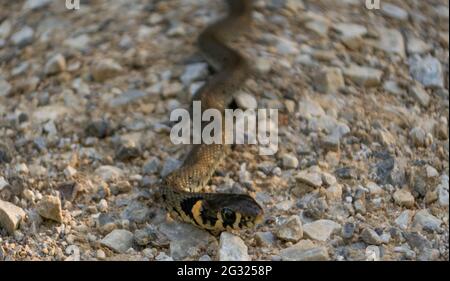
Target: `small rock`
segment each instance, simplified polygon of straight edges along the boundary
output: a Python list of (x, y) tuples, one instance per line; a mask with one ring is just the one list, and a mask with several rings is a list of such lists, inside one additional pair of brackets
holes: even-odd
[(410, 216), (411, 211), (407, 210), (405, 210), (397, 217), (395, 221), (396, 225), (400, 227), (402, 230), (406, 230), (407, 229), (409, 224), (411, 220), (411, 214)]
[(22, 29), (15, 33), (11, 36), (11, 40), (13, 43), (14, 44), (19, 47), (23, 47), (27, 45), (32, 43), (34, 35), (34, 33), (33, 29), (28, 26), (24, 26)]
[(65, 71), (66, 67), (66, 61), (63, 55), (61, 54), (57, 54), (47, 61), (46, 65), (45, 66), (45, 73), (48, 75), (56, 74), (61, 72)]
[(67, 178), (71, 178), (72, 177), (77, 173), (77, 170), (74, 168), (70, 166), (67, 166), (64, 170), (64, 174)]
[(396, 204), (400, 206), (404, 206), (408, 208), (412, 208), (414, 205), (414, 197), (408, 190), (404, 189), (398, 189), (393, 195), (394, 200)]
[(419, 147), (426, 146), (427, 140), (427, 135), (425, 131), (421, 128), (419, 127), (415, 127), (410, 131), (409, 135), (413, 143), (416, 147)]
[(200, 261), (212, 261), (211, 257), (207, 255), (204, 255), (200, 257), (199, 260)]
[(174, 259), (163, 252), (160, 252), (155, 258), (156, 261), (174, 261)]
[(222, 232), (220, 236), (219, 255), (219, 261), (251, 261), (250, 257), (247, 253), (248, 249), (243, 240), (236, 236), (227, 232)]
[(332, 26), (332, 28), (339, 32), (343, 37), (347, 38), (351, 38), (363, 36), (367, 34), (367, 28), (364, 26), (352, 23), (337, 23)]
[(36, 207), (38, 214), (44, 218), (52, 220), (57, 222), (62, 223), (63, 217), (62, 218), (61, 202), (59, 198), (55, 196), (52, 196), (48, 195), (44, 197), (38, 202), (38, 203)]
[(271, 247), (275, 242), (275, 236), (270, 232), (257, 232), (255, 235), (255, 239), (258, 244), (259, 245), (263, 247)]
[(425, 107), (426, 107), (429, 105), (430, 101), (430, 97), (429, 95), (423, 87), (419, 85), (414, 85), (410, 87), (409, 91), (412, 96), (419, 102), (419, 104)]
[(101, 119), (103, 120), (96, 120), (89, 122), (85, 129), (86, 136), (90, 136), (95, 137), (102, 139), (106, 137), (111, 135), (113, 130), (111, 125), (109, 121), (105, 120)]
[(22, 10), (37, 10), (45, 7), (52, 3), (52, 1), (50, 0), (27, 0), (24, 4), (22, 8)]
[(413, 78), (421, 83), (423, 86), (427, 87), (444, 88), (444, 81), (442, 68), (441, 64), (437, 58), (427, 55), (424, 59), (418, 56), (412, 57), (409, 61), (410, 68), (410, 72)]
[(378, 246), (375, 246), (371, 245), (367, 247), (365, 251), (366, 259), (366, 261), (379, 261), (380, 259), (380, 250)]
[(364, 228), (360, 236), (363, 241), (368, 244), (373, 245), (378, 245), (382, 244), (382, 240), (380, 236), (372, 229), (368, 228)]
[(257, 109), (258, 105), (257, 101), (256, 100), (253, 95), (246, 93), (242, 91), (238, 91), (234, 96), (235, 101), (239, 108), (240, 108), (244, 110), (249, 109)]
[(433, 167), (429, 165), (427, 165), (426, 168), (426, 173), (428, 178), (435, 178), (439, 176), (439, 172)]
[(369, 87), (374, 87), (380, 85), (383, 72), (377, 69), (366, 67), (362, 67), (355, 65), (353, 65), (348, 68), (343, 69), (344, 74), (347, 78), (351, 80), (355, 83), (360, 86)]
[(377, 28), (377, 31), (379, 35), (379, 39), (376, 44), (376, 47), (388, 53), (396, 54), (402, 57), (405, 57), (405, 47), (404, 40), (402, 35), (399, 31), (395, 29), (381, 28)]
[(408, 12), (401, 8), (395, 5), (388, 3), (383, 3), (381, 6), (382, 13), (388, 17), (403, 21), (408, 19)]
[(384, 90), (385, 90), (389, 93), (396, 95), (398, 95), (402, 94), (404, 90), (401, 88), (397, 82), (392, 80), (387, 80), (383, 85)]
[(315, 188), (318, 188), (322, 186), (322, 178), (320, 174), (315, 172), (300, 171), (295, 177), (295, 178), (297, 181), (298, 182), (303, 183), (309, 186), (311, 186)]
[(129, 231), (122, 229), (118, 229), (114, 230), (106, 236), (99, 243), (119, 253), (124, 253), (129, 249), (132, 247), (133, 239), (133, 234)]
[(299, 162), (296, 156), (295, 155), (286, 153), (282, 157), (283, 167), (286, 169), (295, 169), (298, 167), (299, 163)]
[(341, 225), (333, 221), (329, 220), (322, 219), (303, 225), (303, 229), (305, 236), (311, 239), (321, 241), (325, 241), (329, 239), (332, 233), (341, 228)]
[(121, 214), (121, 218), (124, 219), (128, 220), (131, 222), (142, 223), (149, 219), (148, 218), (150, 214), (150, 209), (138, 201), (134, 201), (128, 205), (122, 212)]
[(432, 50), (432, 47), (428, 44), (413, 35), (409, 35), (407, 38), (407, 52), (410, 54), (421, 54), (426, 53)]
[(97, 259), (101, 260), (105, 260), (106, 259), (106, 255), (104, 251), (100, 249), (99, 248), (96, 252), (96, 255)]
[(114, 77), (120, 74), (123, 70), (120, 64), (111, 59), (105, 59), (98, 61), (94, 62), (93, 66), (91, 71), (94, 78), (97, 82), (102, 82), (106, 80)]
[[(11, 235), (13, 234), (15, 230), (19, 227), (19, 225), (26, 215), (25, 211), (21, 208), (9, 202), (4, 201), (0, 199), (0, 226), (5, 229)], [(1, 242), (1, 237), (0, 240)]]
[(141, 153), (140, 149), (133, 143), (135, 142), (128, 142), (126, 143), (122, 143), (118, 148), (116, 151), (115, 158), (116, 159), (120, 161), (128, 161), (138, 157), (142, 154)]
[(303, 232), (302, 223), (300, 217), (296, 215), (293, 216), (292, 216), (277, 230), (276, 234), (278, 238), (283, 240), (292, 242), (296, 242), (302, 238), (303, 236)]
[(63, 45), (64, 45), (70, 48), (81, 51), (87, 50), (90, 42), (90, 37), (86, 34), (82, 34), (75, 37), (69, 38), (68, 37), (65, 41), (64, 39)]
[(345, 223), (341, 231), (341, 234), (344, 239), (348, 239), (352, 238), (355, 230), (356, 229), (356, 225), (354, 223), (348, 222), (346, 223)]
[(439, 228), (442, 223), (442, 221), (437, 218), (429, 213), (428, 210), (424, 209), (419, 211), (418, 211), (414, 217), (413, 222), (413, 227), (420, 227), (421, 229), (425, 229), (433, 231), (435, 231)]
[(208, 71), (208, 64), (204, 63), (193, 63), (195, 64), (191, 64), (186, 67), (185, 71), (180, 78), (183, 84), (186, 85), (190, 85), (192, 82), (205, 79), (207, 76), (209, 72)]
[(160, 166), (160, 161), (157, 157), (153, 157), (150, 159), (144, 164), (143, 169), (143, 173), (149, 175), (157, 172)]
[(7, 97), (11, 92), (12, 86), (5, 80), (1, 77), (0, 78), (0, 97)]
[(166, 176), (170, 173), (176, 169), (181, 166), (182, 162), (178, 160), (171, 157), (167, 158), (160, 173), (161, 177), (165, 177)]
[(115, 180), (120, 179), (123, 175), (123, 171), (117, 167), (106, 165), (98, 167), (95, 171), (95, 175), (96, 174), (102, 178), (106, 182)]
[(282, 55), (288, 55), (300, 53), (298, 48), (297, 43), (296, 43), (284, 38), (277, 38), (277, 44), (276, 48), (279, 54)]
[(326, 261), (330, 259), (327, 249), (324, 247), (319, 247), (309, 248), (305, 249), (296, 245), (294, 245), (288, 248), (284, 249), (283, 248), (280, 252), (281, 259), (284, 261)]
[(12, 27), (11, 21), (7, 20), (3, 20), (1, 24), (0, 25), (0, 39), (6, 39), (10, 34)]
[(106, 200), (105, 199), (101, 199), (99, 203), (98, 204), (98, 210), (101, 212), (106, 212), (108, 208), (108, 204)]
[(336, 93), (345, 86), (344, 80), (341, 69), (334, 67), (329, 67), (322, 71), (317, 75), (315, 77), (315, 84), (318, 91), (323, 93), (332, 94)]
[(263, 58), (258, 58), (256, 61), (255, 66), (256, 70), (260, 73), (262, 74), (266, 74), (270, 72), (272, 68), (272, 64), (270, 60)]

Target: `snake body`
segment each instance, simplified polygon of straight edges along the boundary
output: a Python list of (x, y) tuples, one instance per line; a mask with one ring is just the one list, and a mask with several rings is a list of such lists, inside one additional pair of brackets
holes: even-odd
[[(166, 208), (171, 215), (183, 221), (214, 233), (218, 233), (228, 230), (252, 227), (261, 222), (263, 217), (263, 210), (251, 196), (244, 194), (218, 193), (204, 193), (200, 191), (208, 182), (220, 162), (226, 155), (229, 149), (226, 145), (218, 144), (203, 144), (193, 145), (181, 167), (164, 177), (161, 184), (162, 198)], [(198, 90), (192, 100), (201, 102), (202, 111), (211, 108), (219, 109), (223, 118), (224, 111), (232, 102), (234, 93), (243, 85), (249, 75), (249, 64), (240, 53), (228, 46), (225, 42), (230, 38), (236, 36), (246, 29), (250, 27), (252, 7), (252, 0), (226, 0), (229, 8), (228, 16), (207, 27), (200, 35), (198, 39), (198, 47), (207, 61), (217, 72), (203, 87)]]

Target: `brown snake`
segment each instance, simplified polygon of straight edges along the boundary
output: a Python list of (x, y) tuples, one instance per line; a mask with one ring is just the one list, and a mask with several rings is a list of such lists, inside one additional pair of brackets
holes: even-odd
[[(251, 196), (243, 194), (219, 193), (203, 193), (199, 191), (207, 184), (219, 163), (225, 156), (228, 149), (226, 145), (218, 144), (203, 144), (193, 145), (182, 166), (165, 177), (161, 184), (162, 196), (165, 206), (170, 214), (182, 220), (214, 233), (218, 233), (222, 231), (247, 227), (252, 227), (261, 222), (263, 217), (263, 211), (261, 207)], [(244, 84), (249, 75), (250, 69), (246, 60), (242, 55), (225, 44), (226, 40), (239, 34), (250, 27), (253, 0), (227, 0), (229, 11), (228, 16), (207, 27), (198, 38), (198, 46), (207, 61), (217, 72), (194, 96), (193, 100), (201, 102), (202, 111), (211, 108), (218, 109), (223, 115), (225, 110), (232, 102), (234, 93)]]

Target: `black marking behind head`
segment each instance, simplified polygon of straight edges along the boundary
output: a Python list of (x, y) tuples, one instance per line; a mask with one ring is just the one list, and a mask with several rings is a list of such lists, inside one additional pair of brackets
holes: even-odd
[(191, 218), (195, 221), (194, 216), (192, 212), (192, 208), (199, 200), (203, 200), (203, 198), (199, 196), (194, 196), (196, 197), (190, 197), (183, 199), (180, 203), (181, 208), (185, 214)]

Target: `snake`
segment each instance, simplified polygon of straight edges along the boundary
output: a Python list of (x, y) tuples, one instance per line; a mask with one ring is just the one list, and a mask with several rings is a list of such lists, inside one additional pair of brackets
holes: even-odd
[[(209, 143), (194, 144), (179, 167), (161, 179), (161, 195), (166, 209), (171, 217), (192, 224), (213, 234), (218, 234), (222, 232), (252, 228), (263, 221), (264, 215), (262, 207), (249, 194), (202, 192), (202, 190), (209, 181), (219, 164), (226, 156), (230, 150), (229, 145)], [(197, 45), (202, 55), (216, 73), (193, 95), (192, 101), (200, 101), (202, 111), (211, 108), (219, 110), (223, 116), (226, 108), (233, 104), (233, 95), (242, 87), (252, 71), (246, 58), (236, 50), (227, 45), (229, 41), (251, 27), (253, 0), (226, 0), (228, 8), (227, 16), (206, 27), (197, 38)]]

